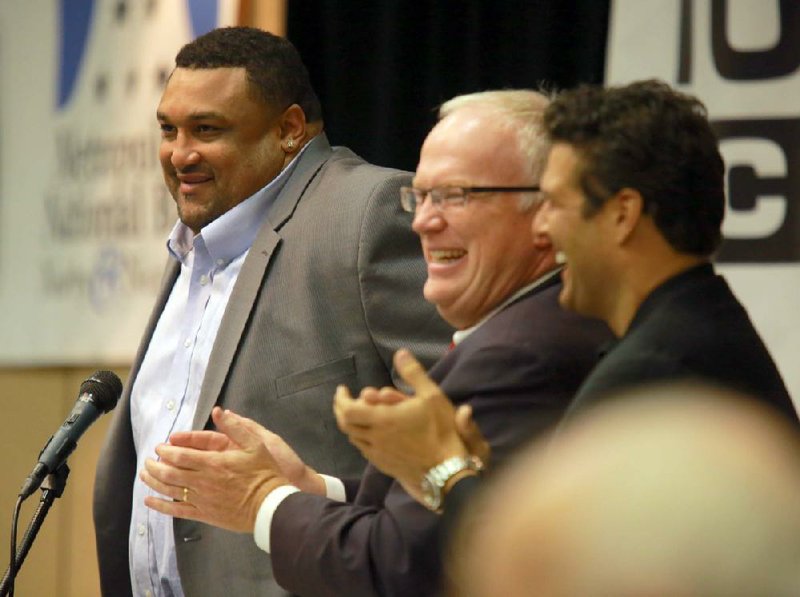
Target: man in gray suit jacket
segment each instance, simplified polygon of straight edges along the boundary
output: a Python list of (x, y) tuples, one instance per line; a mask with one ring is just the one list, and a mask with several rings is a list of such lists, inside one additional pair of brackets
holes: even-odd
[(170, 256), (162, 286), (101, 455), (95, 483), (94, 516), (103, 595), (269, 595), (282, 592), (273, 581), (268, 557), (247, 537), (187, 520), (173, 519), (144, 508), (144, 497), (153, 493), (136, 478), (142, 464), (173, 431), (205, 428), (215, 403), (244, 413), (282, 436), (306, 462), (320, 471), (343, 477), (360, 472), (364, 460), (337, 430), (330, 406), (335, 386), (383, 385), (392, 381), (391, 355), (400, 346), (411, 346), (431, 362), (443, 352), (449, 329), (420, 295), (425, 273), (418, 242), (400, 212), (397, 190), (410, 179), (406, 173), (369, 165), (345, 148), (331, 148), (323, 132), (320, 106), (296, 50), (285, 40), (254, 28), (217, 29), (186, 45), (179, 53), (157, 112), (162, 134), (159, 155), (167, 185), (176, 202), (179, 218), (168, 242)]

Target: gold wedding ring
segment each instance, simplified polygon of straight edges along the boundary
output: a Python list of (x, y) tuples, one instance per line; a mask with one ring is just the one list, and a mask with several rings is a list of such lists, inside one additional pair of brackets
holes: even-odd
[(189, 491), (188, 487), (183, 487), (182, 502), (187, 503), (188, 503), (188, 497)]

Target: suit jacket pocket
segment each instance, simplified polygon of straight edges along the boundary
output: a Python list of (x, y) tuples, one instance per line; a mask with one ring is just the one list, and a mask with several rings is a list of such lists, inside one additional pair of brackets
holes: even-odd
[(307, 370), (281, 377), (276, 379), (276, 392), (278, 397), (282, 397), (317, 386), (355, 375), (356, 371), (354, 354), (344, 358), (329, 362)]

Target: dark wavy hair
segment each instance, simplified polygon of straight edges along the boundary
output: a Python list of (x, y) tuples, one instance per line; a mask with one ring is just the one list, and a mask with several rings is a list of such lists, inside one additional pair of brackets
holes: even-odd
[(648, 80), (606, 89), (586, 85), (563, 93), (554, 100), (544, 114), (545, 127), (552, 142), (564, 142), (574, 147), (581, 158), (580, 183), (585, 194), (584, 215), (589, 217), (602, 207), (605, 201), (623, 188), (636, 189), (643, 198), (645, 212), (652, 216), (658, 229), (676, 251), (702, 256), (712, 255), (722, 241), (721, 226), (725, 208), (724, 185), (724, 163), (719, 151), (717, 139), (711, 129), (705, 107), (697, 98), (678, 92), (662, 81)]
[(311, 85), (309, 75), (295, 47), (286, 39), (256, 28), (246, 27), (226, 27), (213, 30), (197, 38), (183, 47), (176, 56), (176, 67), (194, 69), (229, 68), (245, 68), (248, 81), (268, 106), (283, 110), (294, 104), (298, 104), (304, 112), (308, 122), (320, 121), (322, 117), (320, 102)]

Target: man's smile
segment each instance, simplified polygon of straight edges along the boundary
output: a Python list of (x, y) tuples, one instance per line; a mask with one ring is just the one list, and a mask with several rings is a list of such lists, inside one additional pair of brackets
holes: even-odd
[(457, 261), (467, 255), (467, 251), (463, 249), (437, 249), (437, 250), (428, 250), (428, 257), (429, 263), (444, 264), (452, 263), (452, 262)]

